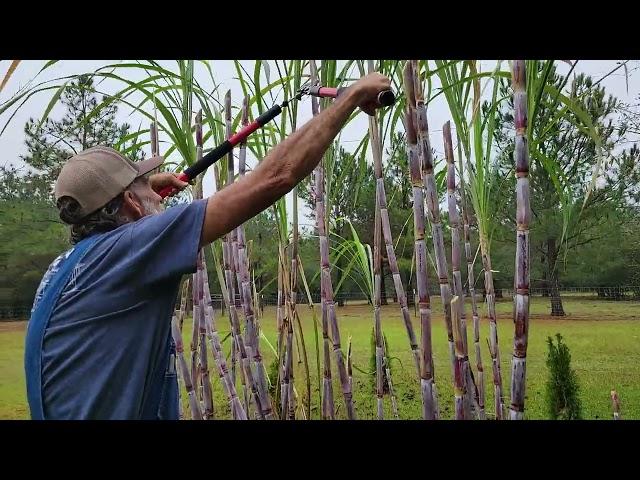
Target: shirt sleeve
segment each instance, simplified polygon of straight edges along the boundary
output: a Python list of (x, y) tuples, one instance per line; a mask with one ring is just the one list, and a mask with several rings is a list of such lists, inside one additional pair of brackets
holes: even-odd
[(179, 278), (184, 274), (196, 272), (196, 265), (207, 202), (207, 198), (169, 208), (162, 213), (148, 216), (134, 223), (131, 229), (131, 247), (128, 260), (129, 268), (136, 269), (135, 276), (147, 285)]

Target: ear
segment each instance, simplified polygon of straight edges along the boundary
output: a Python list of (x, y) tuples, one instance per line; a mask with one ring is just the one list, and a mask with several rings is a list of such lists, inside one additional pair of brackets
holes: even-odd
[(121, 209), (123, 214), (136, 221), (144, 216), (144, 209), (137, 196), (128, 190), (124, 192), (124, 198), (123, 203)]

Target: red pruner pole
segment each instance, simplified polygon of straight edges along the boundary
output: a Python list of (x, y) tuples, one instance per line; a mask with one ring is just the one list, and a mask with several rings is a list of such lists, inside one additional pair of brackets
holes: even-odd
[[(239, 131), (203, 156), (200, 160), (180, 173), (177, 178), (184, 182), (188, 182), (192, 180), (227, 154), (237, 145), (246, 140), (248, 136), (278, 116), (289, 103), (294, 100), (299, 101), (303, 95), (308, 95), (326, 98), (339, 98), (349, 87), (336, 88), (316, 86), (304, 86), (299, 91), (291, 100), (287, 100), (279, 105), (275, 105), (255, 119), (253, 122), (245, 126)], [(395, 101), (395, 94), (390, 90), (381, 92), (378, 96), (378, 103), (382, 106), (391, 106)], [(177, 191), (174, 187), (168, 186), (157, 192), (163, 199)]]

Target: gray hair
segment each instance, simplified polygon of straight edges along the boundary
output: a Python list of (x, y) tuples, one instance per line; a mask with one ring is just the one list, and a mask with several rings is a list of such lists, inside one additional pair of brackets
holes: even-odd
[[(122, 215), (120, 212), (124, 199), (124, 191), (111, 200), (104, 206), (88, 215), (81, 217), (79, 213), (80, 205), (75, 199), (67, 196), (61, 197), (57, 202), (57, 206), (61, 220), (70, 226), (70, 240), (72, 244), (75, 244), (91, 235), (98, 233), (105, 233), (129, 222), (129, 219)], [(128, 188), (137, 182), (142, 180), (145, 177), (138, 177)]]

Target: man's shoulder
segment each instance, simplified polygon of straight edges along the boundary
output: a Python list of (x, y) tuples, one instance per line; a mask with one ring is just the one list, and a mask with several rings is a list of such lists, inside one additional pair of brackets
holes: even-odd
[(194, 219), (202, 217), (206, 208), (207, 199), (199, 199), (188, 203), (183, 203), (172, 206), (159, 213), (148, 215), (138, 220), (127, 225), (131, 230), (132, 234), (137, 237), (141, 234), (155, 236), (160, 235), (169, 228), (173, 229), (177, 228), (180, 229), (184, 225), (191, 223)]

